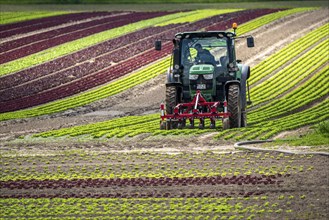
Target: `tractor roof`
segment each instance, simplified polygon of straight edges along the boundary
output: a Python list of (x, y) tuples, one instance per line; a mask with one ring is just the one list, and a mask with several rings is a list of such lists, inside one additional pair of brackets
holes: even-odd
[(231, 38), (236, 36), (235, 33), (223, 31), (211, 31), (207, 32), (187, 32), (177, 33), (175, 36), (175, 38), (200, 38), (217, 37), (226, 37)]

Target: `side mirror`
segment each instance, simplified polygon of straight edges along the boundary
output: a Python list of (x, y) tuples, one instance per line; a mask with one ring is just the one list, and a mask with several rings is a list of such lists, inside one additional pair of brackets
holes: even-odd
[(155, 50), (160, 51), (162, 47), (162, 42), (160, 40), (156, 40), (158, 41), (155, 41)]
[(252, 36), (248, 36), (250, 37), (247, 37), (247, 44), (248, 48), (254, 47), (254, 38)]

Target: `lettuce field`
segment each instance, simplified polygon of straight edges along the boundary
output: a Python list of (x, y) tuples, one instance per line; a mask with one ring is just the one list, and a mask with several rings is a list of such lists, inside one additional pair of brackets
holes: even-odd
[[(2, 12), (0, 27), (0, 193), (0, 219), (329, 219), (328, 153), (329, 149), (329, 27), (328, 8), (301, 8), (212, 9), (188, 10), (180, 8), (169, 11), (60, 11)], [(165, 88), (166, 72), (171, 62), (172, 42), (163, 40), (162, 51), (154, 50), (154, 42), (159, 39), (172, 39), (176, 33), (188, 31), (203, 31), (230, 30), (233, 22), (238, 23), (237, 36), (252, 35), (255, 40), (255, 48), (246, 48), (243, 38), (236, 41), (237, 58), (251, 67), (249, 82), (252, 105), (248, 106), (248, 127), (223, 130), (219, 120), (216, 129), (210, 129), (207, 121), (205, 129), (187, 129), (159, 130), (160, 104), (165, 100)], [(233, 144), (239, 141), (270, 141), (275, 141), (259, 145), (253, 144), (250, 151)], [(306, 139), (313, 134), (318, 135), (320, 144), (314, 145)], [(291, 139), (306, 140), (302, 146), (291, 146)]]

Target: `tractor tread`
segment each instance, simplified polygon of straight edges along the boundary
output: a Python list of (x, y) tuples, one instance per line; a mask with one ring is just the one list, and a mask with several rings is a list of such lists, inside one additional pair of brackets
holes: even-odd
[(228, 112), (232, 113), (231, 114), (230, 119), (230, 127), (232, 128), (236, 128), (241, 127), (241, 116), (240, 89), (238, 85), (234, 84), (232, 85), (230, 85), (228, 91)]
[(174, 107), (177, 105), (177, 94), (176, 87), (170, 86), (168, 87), (166, 87), (166, 101), (165, 99), (166, 107), (166, 113), (168, 114), (172, 114), (173, 112)]

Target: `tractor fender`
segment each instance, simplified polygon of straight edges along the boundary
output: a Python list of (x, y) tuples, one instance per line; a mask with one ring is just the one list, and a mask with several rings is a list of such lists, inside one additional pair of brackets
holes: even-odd
[(246, 86), (247, 82), (247, 80), (250, 76), (250, 67), (246, 65), (243, 65), (241, 69), (241, 73), (240, 90), (242, 98), (241, 100), (242, 102), (242, 111), (245, 111), (246, 109), (246, 104), (247, 90)]

